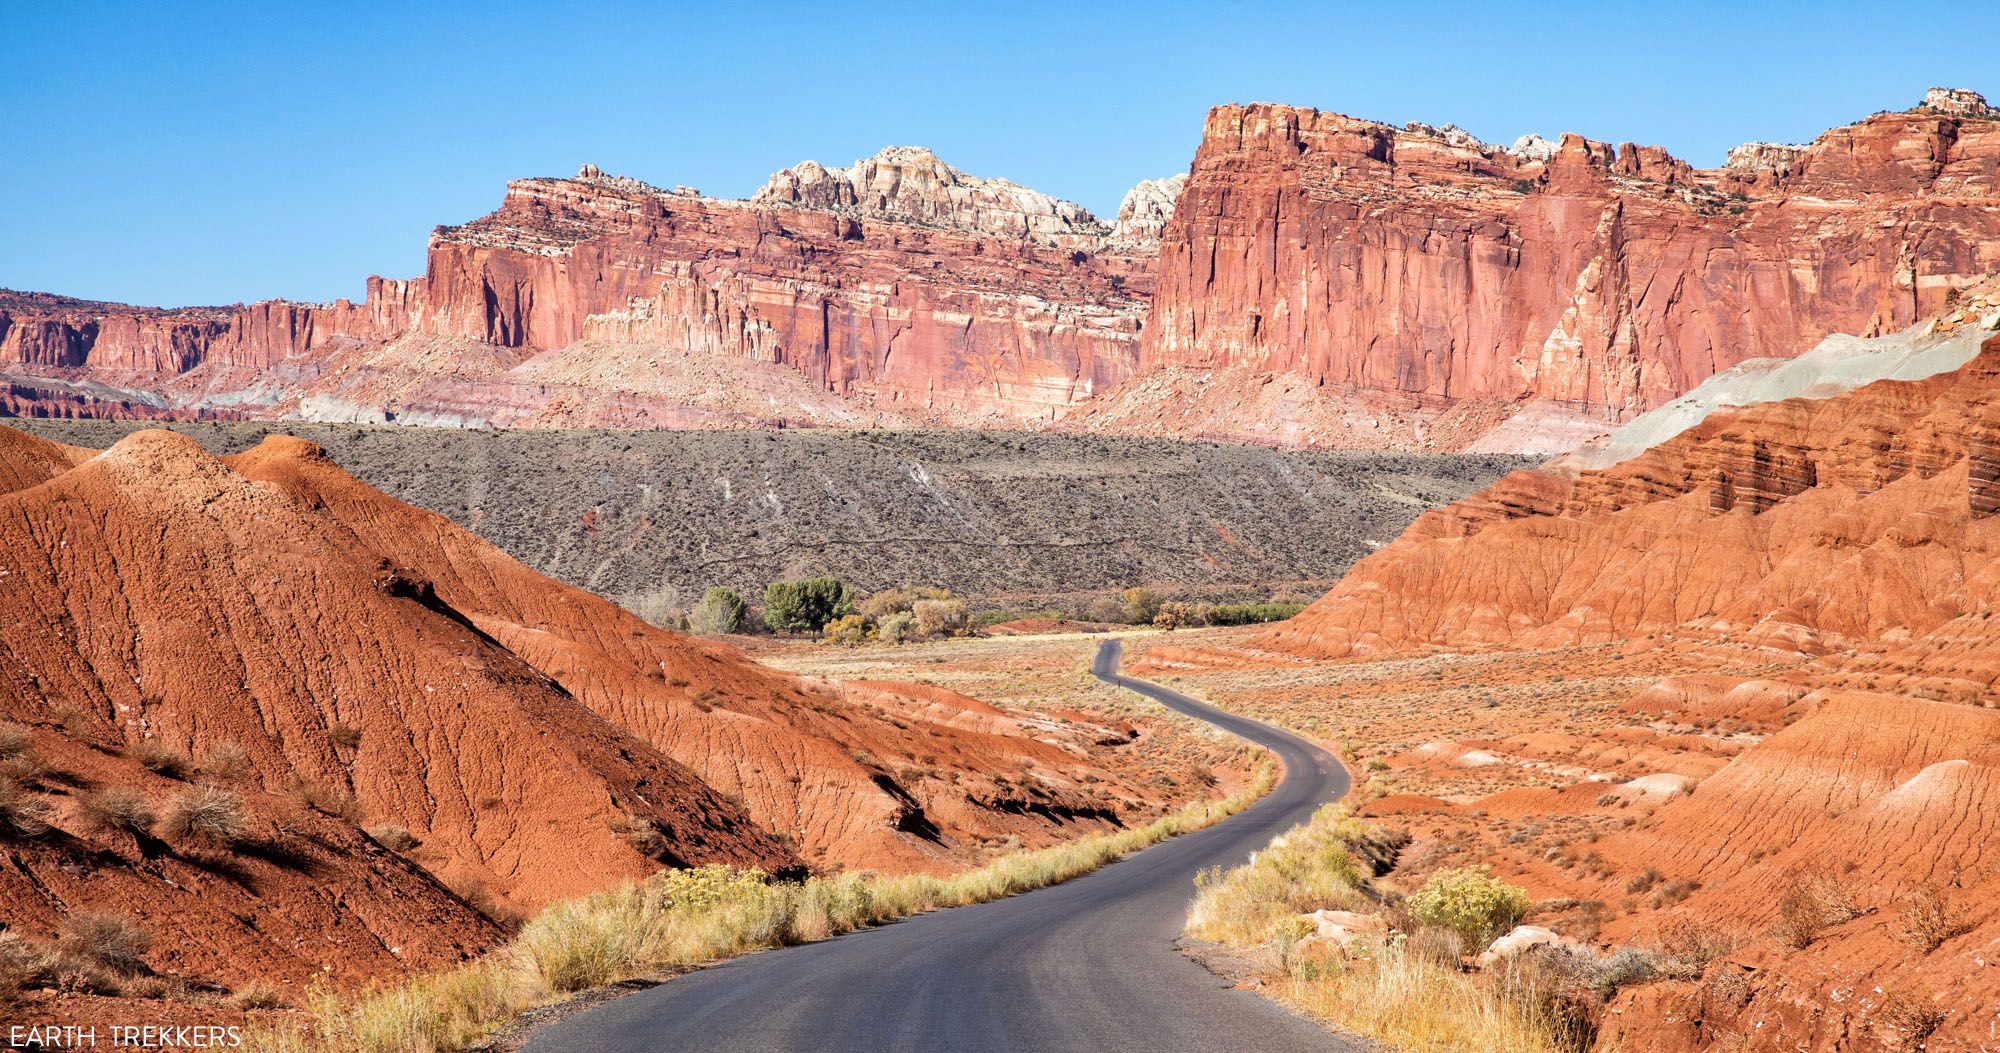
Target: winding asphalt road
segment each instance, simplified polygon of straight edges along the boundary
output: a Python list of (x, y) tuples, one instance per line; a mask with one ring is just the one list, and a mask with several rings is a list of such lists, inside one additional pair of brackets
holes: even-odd
[(543, 1029), (525, 1047), (527, 1053), (658, 1053), (662, 1051), (941, 1051), (1099, 1051), (1281, 1053), (1359, 1049), (1257, 994), (1233, 989), (1174, 949), (1198, 870), (1235, 864), (1349, 788), (1348, 774), (1333, 756), (1295, 736), (1145, 681), (1118, 676), (1120, 641), (1100, 645), (1094, 675), (1271, 749), (1286, 770), (1277, 788), (1249, 809), (1204, 830), (1175, 838), (1069, 882), (1005, 899), (926, 914), (819, 942), (744, 956), (579, 1013)]

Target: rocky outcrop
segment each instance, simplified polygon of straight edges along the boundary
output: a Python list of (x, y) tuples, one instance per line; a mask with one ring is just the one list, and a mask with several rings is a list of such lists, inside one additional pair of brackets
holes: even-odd
[[(160, 311), (12, 293), (0, 300), (0, 362), (37, 372), (121, 378), (186, 408), (253, 402), (293, 414), (337, 405), (361, 418), (540, 424), (576, 422), (561, 406), (588, 403), (611, 414), (590, 424), (684, 423), (689, 390), (630, 384), (607, 391), (605, 372), (642, 349), (666, 349), (682, 359), (784, 366), (824, 393), (852, 401), (855, 419), (1019, 422), (1053, 416), (1130, 375), (1148, 294), (1155, 231), (1171, 207), (1166, 183), (1136, 191), (1127, 224), (1115, 230), (1073, 204), (1007, 182), (967, 175), (919, 148), (891, 148), (842, 170), (807, 162), (779, 173), (750, 202), (715, 200), (682, 187), (669, 192), (586, 165), (575, 178), (515, 180), (498, 211), (433, 233), (426, 276), (403, 282), (372, 277), (363, 303), (259, 303), (248, 307)], [(423, 359), (384, 364), (378, 351), (408, 337), (445, 338)], [(788, 421), (781, 402), (749, 423)], [(541, 352), (566, 352), (535, 363), (531, 375), (513, 372)]]
[(1097, 431), (1402, 448), (1544, 451), (1599, 434), (1748, 358), (1795, 356), (1830, 332), (1885, 334), (1938, 309), (1953, 290), (2000, 269), (2000, 121), (1975, 93), (1935, 89), (1921, 106), (1830, 130), (1808, 146), (1745, 144), (1720, 168), (1698, 170), (1655, 146), (1529, 135), (1504, 148), (1451, 125), (1392, 125), (1268, 103), (1214, 109), (1190, 174), (1135, 186), (1110, 224), (1072, 203), (954, 168), (923, 148), (893, 147), (839, 169), (808, 161), (779, 172), (748, 201), (715, 200), (683, 186), (667, 191), (587, 165), (574, 177), (517, 180), (493, 214), (433, 232), (426, 275), (406, 281), (371, 279), (364, 301), (166, 311), (0, 296), (0, 363), (22, 373), (123, 384), (180, 411), (252, 408), (273, 415), (523, 426), (801, 424), (1058, 426)]
[(812, 160), (776, 173), (750, 199), (752, 203), (808, 208), (935, 226), (1058, 247), (1093, 248), (1109, 232), (1105, 225), (1080, 205), (1043, 194), (1003, 179), (985, 179), (959, 171), (923, 147), (889, 147), (846, 168), (827, 168)]
[(1877, 114), (1798, 148), (1752, 144), (1719, 170), (1697, 170), (1657, 148), (1563, 136), (1553, 152), (1529, 140), (1506, 151), (1451, 129), (1391, 125), (1268, 103), (1212, 110), (1188, 185), (1165, 232), (1155, 304), (1142, 348), (1142, 370), (1238, 368), (1298, 376), (1336, 390), (1391, 393), (1413, 406), (1485, 399), (1558, 403), (1586, 416), (1615, 420), (1655, 407), (1745, 358), (1794, 356), (1830, 332), (1883, 333), (1940, 310), (1950, 292), (2000, 270), (2000, 125), (1963, 94), (1938, 95), (1910, 112)]
[(1168, 179), (1144, 180), (1132, 188), (1122, 199), (1113, 233), (1116, 243), (1157, 253), (1158, 244), (1187, 180), (1186, 174), (1178, 174)]

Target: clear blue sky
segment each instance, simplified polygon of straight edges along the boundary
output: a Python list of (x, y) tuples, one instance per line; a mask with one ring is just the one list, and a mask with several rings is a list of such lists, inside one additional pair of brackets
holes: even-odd
[(258, 8), (170, 3), (79, 5), (10, 0), (0, 6), (6, 146), (0, 160), (0, 285), (156, 305), (361, 295), (365, 274), (420, 274), (428, 229), (490, 211), (509, 177), (572, 173), (582, 161), (665, 186), (683, 182), (726, 197), (750, 193), (770, 171), (808, 157), (839, 165), (889, 144), (922, 144), (974, 174), (1007, 177), (1109, 214), (1132, 182), (1186, 169), (1207, 107), (1229, 101), (1281, 101), (1390, 121), (1456, 122), (1495, 142), (1533, 131), (1660, 144), (1696, 164), (1718, 164), (1728, 146), (1751, 139), (1795, 141), (1876, 110), (1906, 108), (1933, 82), (2000, 94), (2000, 60), (1947, 17), (1916, 16), (1907, 5), (1817, 4), (1791, 15), (1739, 0), (1560, 5), (1153, 3), (1126, 8), (1070, 3), (575, 5), (561, 3), (280, 5)]

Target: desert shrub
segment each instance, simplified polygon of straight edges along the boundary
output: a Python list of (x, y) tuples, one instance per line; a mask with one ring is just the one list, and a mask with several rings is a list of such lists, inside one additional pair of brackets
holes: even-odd
[(284, 782), (284, 792), (299, 803), (326, 816), (340, 819), (357, 826), (363, 821), (364, 815), (358, 797), (350, 790), (295, 774)]
[(1595, 966), (1591, 985), (1599, 1000), (1608, 1002), (1622, 988), (1644, 984), (1661, 975), (1659, 964), (1650, 953), (1636, 948), (1623, 948)]
[(1650, 900), (1653, 909), (1661, 909), (1680, 903), (1702, 887), (1700, 882), (1685, 880), (1674, 880), (1666, 883), (1655, 890)]
[(661, 859), (669, 850), (669, 843), (656, 822), (648, 818), (626, 815), (612, 821), (611, 829), (642, 855), (650, 859)]
[(1930, 995), (1890, 992), (1872, 1019), (1875, 1029), (1897, 1049), (1913, 1051), (1925, 1049), (1927, 1041), (1946, 1020), (1947, 1014)]
[(899, 644), (904, 642), (913, 635), (915, 621), (914, 616), (906, 612), (896, 612), (884, 616), (876, 624), (877, 638), (886, 643)]
[(1664, 876), (1657, 868), (1649, 868), (1630, 879), (1626, 886), (1626, 893), (1636, 895), (1645, 893), (1664, 880)]
[(0, 760), (7, 760), (27, 753), (32, 745), (32, 738), (29, 729), (20, 724), (12, 722), (0, 722)]
[(37, 837), (49, 831), (53, 810), (42, 796), (13, 779), (0, 779), (0, 836)]
[(1839, 876), (1827, 870), (1791, 874), (1780, 891), (1773, 933), (1783, 944), (1795, 950), (1809, 946), (1824, 929), (1858, 917), (1862, 912), (1851, 892)]
[(171, 800), (159, 828), (162, 836), (171, 841), (194, 849), (219, 852), (234, 849), (247, 834), (248, 823), (241, 801), (234, 793), (213, 787), (201, 786), (183, 791)]
[(108, 787), (85, 795), (79, 799), (78, 814), (86, 829), (99, 833), (126, 831), (136, 834), (145, 834), (151, 830), (156, 818), (150, 802), (142, 792), (133, 787)]
[(192, 767), (192, 761), (185, 752), (156, 740), (145, 740), (133, 748), (133, 756), (143, 768), (171, 779), (186, 779)]
[(1126, 620), (1125, 606), (1119, 599), (1108, 596), (1101, 596), (1091, 600), (1086, 606), (1084, 613), (1086, 618), (1090, 621), (1102, 623), (1114, 623)]
[(398, 824), (385, 823), (370, 827), (366, 832), (369, 837), (383, 848), (396, 853), (405, 853), (417, 847), (420, 843), (413, 833), (405, 827)]
[(822, 631), (823, 638), (830, 642), (850, 646), (857, 645), (865, 641), (868, 635), (868, 625), (860, 614), (847, 614), (827, 622)]
[(226, 781), (234, 781), (245, 777), (251, 772), (252, 764), (248, 751), (234, 740), (223, 740), (211, 748), (204, 756), (201, 763), (201, 770), (215, 778)]
[(54, 982), (59, 971), (58, 959), (47, 948), (16, 933), (0, 930), (0, 1009), (11, 1009), (24, 989), (43, 987)]
[(65, 956), (83, 961), (122, 975), (134, 975), (144, 970), (143, 956), (151, 947), (151, 936), (129, 918), (109, 913), (82, 913), (66, 918), (59, 929), (58, 948)]
[(1734, 949), (1734, 942), (1727, 934), (1684, 917), (1672, 918), (1659, 929), (1653, 954), (1654, 967), (1663, 976), (1673, 979), (1691, 980), (1699, 977), (1710, 962)]
[(1142, 625), (1150, 624), (1160, 611), (1161, 601), (1151, 590), (1143, 588), (1130, 588), (1121, 593), (1122, 607), (1121, 612), (1123, 621), (1131, 624)]
[(773, 582), (766, 588), (764, 622), (774, 632), (818, 632), (830, 621), (847, 613), (852, 605), (852, 594), (849, 587), (834, 577), (817, 577), (800, 580)]
[(1302, 603), (1272, 603), (1217, 604), (1209, 612), (1206, 624), (1221, 625), (1237, 625), (1261, 623), (1287, 619), (1299, 613), (1307, 605)]
[(703, 634), (728, 634), (740, 632), (744, 626), (747, 609), (746, 603), (736, 591), (724, 587), (712, 587), (706, 590), (702, 598), (687, 615), (690, 631)]
[(331, 726), (329, 734), (332, 741), (337, 747), (350, 750), (358, 747), (362, 739), (362, 732), (359, 727), (342, 722), (336, 722)]
[(1896, 931), (1899, 940), (1928, 954), (1948, 940), (1968, 932), (1974, 927), (1971, 921), (1959, 912), (1941, 887), (1925, 884), (1906, 897)]
[(1529, 902), (1526, 891), (1498, 879), (1478, 868), (1451, 868), (1434, 873), (1419, 890), (1408, 897), (1405, 904), (1413, 919), (1420, 924), (1437, 926), (1458, 932), (1468, 945), (1477, 948), (1486, 946), (1495, 937), (1511, 929), (1525, 915)]
[(913, 586), (907, 584), (879, 591), (856, 603), (855, 610), (871, 622), (878, 622), (885, 617), (898, 613), (911, 613), (918, 602), (926, 600), (952, 600), (956, 598), (949, 589)]
[(964, 601), (956, 599), (924, 599), (916, 602), (911, 610), (917, 635), (925, 637), (934, 637), (953, 634), (967, 627), (967, 608)]

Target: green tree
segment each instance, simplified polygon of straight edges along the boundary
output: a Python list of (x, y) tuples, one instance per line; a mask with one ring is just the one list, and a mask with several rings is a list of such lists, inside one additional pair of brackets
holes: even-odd
[(741, 596), (733, 590), (725, 587), (708, 588), (701, 600), (688, 615), (689, 626), (695, 633), (710, 634), (723, 634), (740, 632), (744, 626), (747, 607)]
[(838, 579), (828, 576), (790, 581), (773, 582), (766, 588), (764, 619), (766, 626), (776, 632), (818, 632), (830, 621), (848, 613), (854, 603), (851, 590)]

